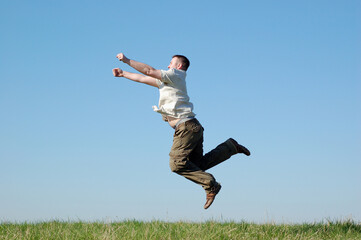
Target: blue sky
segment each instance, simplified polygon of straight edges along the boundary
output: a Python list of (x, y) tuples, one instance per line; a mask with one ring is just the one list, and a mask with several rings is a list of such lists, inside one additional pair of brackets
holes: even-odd
[[(361, 161), (361, 71), (361, 2), (356, 0), (344, 1), (187, 1), (180, 2), (164, 1), (30, 1), (13, 0), (0, 2), (0, 111), (0, 221), (38, 221), (55, 219), (92, 221), (101, 220), (119, 221), (125, 219), (178, 221), (234, 220), (239, 221), (296, 223), (350, 218), (361, 222)], [(171, 172), (168, 163), (168, 155), (172, 141), (173, 131), (151, 107), (159, 102), (157, 89), (112, 76), (111, 68), (118, 67), (132, 71), (114, 57), (122, 51), (130, 58), (147, 63), (158, 69), (166, 69), (173, 54), (184, 54), (192, 61), (187, 78), (188, 92), (195, 107), (194, 111), (205, 129), (205, 153), (231, 136), (252, 150), (251, 158), (238, 155), (210, 170), (223, 187), (211, 208), (204, 210), (205, 194), (199, 186)]]

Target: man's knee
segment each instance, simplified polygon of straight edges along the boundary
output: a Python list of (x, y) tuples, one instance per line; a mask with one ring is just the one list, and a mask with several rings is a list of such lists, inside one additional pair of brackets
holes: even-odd
[(172, 162), (172, 158), (169, 163), (169, 164), (171, 171), (176, 173), (178, 169), (176, 164), (173, 160)]
[(170, 158), (169, 165), (172, 172), (178, 173), (187, 168), (187, 160), (185, 159), (178, 159)]

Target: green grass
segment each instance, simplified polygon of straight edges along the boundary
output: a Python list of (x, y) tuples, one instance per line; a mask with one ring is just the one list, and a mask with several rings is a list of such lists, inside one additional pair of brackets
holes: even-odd
[(144, 222), (136, 221), (127, 221), (110, 223), (72, 222), (56, 221), (32, 223), (0, 223), (0, 239), (74, 239), (78, 240), (83, 239), (89, 240), (94, 239), (175, 239), (248, 239), (335, 239), (361, 239), (361, 224), (349, 220), (343, 222), (339, 221), (322, 223), (304, 224), (258, 224), (243, 222), (238, 223), (234, 222), (227, 222), (223, 223), (212, 221), (201, 223), (176, 222), (172, 223), (159, 221)]

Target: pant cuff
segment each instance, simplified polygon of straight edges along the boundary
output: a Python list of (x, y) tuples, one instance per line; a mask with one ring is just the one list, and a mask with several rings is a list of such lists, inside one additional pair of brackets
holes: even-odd
[(238, 151), (236, 147), (232, 142), (231, 139), (228, 139), (225, 143), (228, 145), (232, 152), (232, 156), (233, 155), (238, 153)]

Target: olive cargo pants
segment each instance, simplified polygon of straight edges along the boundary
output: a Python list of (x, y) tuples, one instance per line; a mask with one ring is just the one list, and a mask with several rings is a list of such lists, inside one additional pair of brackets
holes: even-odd
[(170, 167), (172, 171), (202, 186), (207, 193), (211, 192), (212, 187), (217, 183), (214, 177), (210, 173), (204, 172), (207, 170), (228, 159), (233, 155), (237, 153), (236, 147), (228, 140), (218, 146), (207, 154), (203, 155), (203, 128), (196, 118), (178, 125), (174, 133), (173, 144), (169, 155), (170, 157)]

